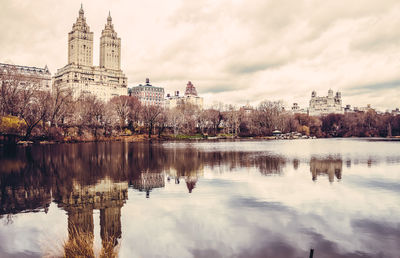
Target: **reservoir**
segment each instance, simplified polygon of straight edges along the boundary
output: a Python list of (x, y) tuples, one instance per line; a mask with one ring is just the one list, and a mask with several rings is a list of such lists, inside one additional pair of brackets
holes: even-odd
[(93, 235), (92, 245), (95, 255), (101, 249), (105, 238), (112, 236), (118, 257), (308, 257), (312, 248), (316, 257), (400, 257), (400, 142), (375, 139), (305, 139), (301, 140), (252, 140), (153, 142), (132, 143), (122, 142), (108, 142), (0, 147), (0, 257), (22, 257), (63, 256), (65, 242), (74, 238), (70, 230), (74, 228)]

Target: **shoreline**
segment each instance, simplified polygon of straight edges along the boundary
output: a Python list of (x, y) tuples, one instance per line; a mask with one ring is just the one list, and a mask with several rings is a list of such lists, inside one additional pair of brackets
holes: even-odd
[(303, 137), (295, 138), (284, 138), (273, 136), (242, 137), (236, 136), (228, 136), (224, 135), (222, 136), (202, 137), (195, 135), (185, 135), (173, 136), (165, 135), (160, 137), (156, 136), (150, 138), (146, 135), (135, 135), (131, 136), (124, 136), (106, 137), (102, 137), (90, 139), (67, 139), (62, 141), (46, 140), (29, 140), (25, 141), (23, 140), (11, 143), (9, 142), (0, 142), (0, 147), (10, 145), (20, 146), (37, 145), (62, 144), (67, 143), (82, 143), (105, 142), (150, 142), (155, 141), (159, 142), (174, 141), (180, 141), (184, 142), (191, 141), (208, 141), (210, 142), (224, 140), (262, 140), (266, 141), (275, 140), (302, 140), (325, 139), (361, 139), (375, 141), (400, 141), (400, 136), (388, 137), (325, 137), (319, 138), (313, 137), (301, 138)]

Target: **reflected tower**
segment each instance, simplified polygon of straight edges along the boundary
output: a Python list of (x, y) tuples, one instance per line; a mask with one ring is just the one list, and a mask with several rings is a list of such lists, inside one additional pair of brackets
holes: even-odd
[(317, 176), (323, 174), (327, 174), (329, 179), (329, 182), (333, 182), (335, 177), (339, 180), (342, 178), (342, 169), (343, 163), (341, 159), (334, 159), (330, 158), (326, 159), (322, 159), (312, 158), (310, 161), (310, 171), (312, 175), (312, 180), (315, 181), (317, 180)]
[(128, 186), (127, 182), (114, 182), (107, 178), (101, 180), (95, 185), (83, 186), (76, 182), (73, 183), (73, 187), (70, 192), (64, 191), (59, 200), (56, 200), (58, 206), (63, 208), (67, 211), (68, 219), (68, 224), (69, 240), (79, 242), (79, 238), (81, 234), (91, 237), (89, 240), (93, 247), (93, 233), (94, 229), (93, 220), (93, 210), (97, 209), (100, 210), (100, 232), (103, 248), (108, 250), (107, 245), (111, 240), (114, 248), (117, 244), (122, 235), (121, 224), (121, 210), (127, 198), (127, 192)]

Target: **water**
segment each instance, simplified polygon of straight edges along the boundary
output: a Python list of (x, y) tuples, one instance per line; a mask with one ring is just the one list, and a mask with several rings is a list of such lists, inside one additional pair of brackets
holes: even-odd
[(120, 257), (308, 257), (311, 247), (316, 257), (400, 257), (400, 142), (374, 141), (355, 139), (319, 139), (317, 140), (268, 141), (178, 142), (152, 143), (94, 143), (47, 145), (24, 147), (3, 147), (0, 152), (0, 257), (39, 257), (45, 255), (62, 255), (64, 241), (68, 240), (68, 228), (73, 226), (94, 234), (94, 250), (100, 250), (105, 235), (117, 237)]

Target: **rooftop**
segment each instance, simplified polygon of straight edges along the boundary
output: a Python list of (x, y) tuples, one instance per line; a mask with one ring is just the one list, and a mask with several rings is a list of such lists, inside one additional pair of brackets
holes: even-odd
[(41, 73), (50, 74), (49, 70), (47, 66), (47, 65), (43, 68), (34, 67), (26, 66), (16, 65), (10, 64), (0, 63), (0, 67), (10, 67), (18, 69), (19, 71), (26, 72), (32, 72)]

